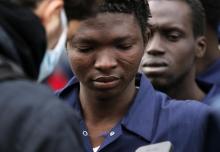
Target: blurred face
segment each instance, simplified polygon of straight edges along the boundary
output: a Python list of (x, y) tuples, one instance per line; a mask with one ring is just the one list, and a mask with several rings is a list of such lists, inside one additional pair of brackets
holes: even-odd
[(144, 50), (143, 38), (142, 37), (141, 30), (136, 20), (133, 15), (126, 14), (120, 13), (102, 13), (93, 18), (88, 19), (82, 22), (79, 28), (69, 41), (67, 45), (69, 58), (72, 69), (80, 82), (80, 90), (84, 90), (92, 92), (97, 95), (102, 96), (111, 96), (118, 95), (122, 93), (127, 89), (135, 87), (134, 79), (138, 69), (139, 64), (141, 60)]
[(61, 23), (61, 11), (63, 8), (63, 0), (41, 0), (34, 11), (37, 16), (41, 19), (42, 23), (45, 28), (47, 36), (48, 48), (49, 49), (54, 49), (54, 48), (58, 42), (59, 39), (63, 31)]
[(149, 22), (152, 27), (152, 36), (149, 41), (146, 48), (145, 53), (142, 60), (141, 69), (148, 77), (152, 82), (155, 87), (159, 89), (165, 87), (165, 88), (170, 87), (177, 82), (180, 83), (186, 79), (189, 79), (186, 77), (190, 76), (193, 71), (195, 56), (196, 48), (197, 50), (198, 40), (194, 37), (192, 29), (193, 29), (192, 25), (190, 9), (184, 2), (172, 0), (173, 1), (160, 1), (150, 0), (149, 3), (152, 15)]

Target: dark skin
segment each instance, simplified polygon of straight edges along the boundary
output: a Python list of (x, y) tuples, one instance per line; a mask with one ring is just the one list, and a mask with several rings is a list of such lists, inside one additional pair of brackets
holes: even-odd
[(100, 135), (104, 132), (109, 132), (122, 118), (126, 113), (134, 98), (136, 93), (135, 78), (144, 50), (144, 46), (143, 39), (140, 27), (137, 21), (133, 15), (120, 13), (104, 13), (96, 16), (96, 17), (83, 21), (78, 30), (68, 43), (68, 55), (72, 69), (76, 75), (80, 82), (80, 91), (79, 96), (85, 122), (89, 132), (89, 136), (93, 147), (97, 147), (104, 141), (104, 137)]
[(216, 33), (208, 23), (207, 26), (206, 32), (207, 42), (207, 47), (206, 52), (203, 57), (203, 58), (198, 59), (197, 62), (196, 68), (197, 70), (196, 69), (197, 74), (200, 74), (210, 67), (216, 60), (220, 59), (220, 51), (218, 45), (219, 47), (217, 32)]
[(204, 54), (206, 45), (204, 36), (195, 37), (193, 33), (193, 29), (191, 19), (191, 13), (190, 8), (185, 2), (181, 1), (171, 1), (167, 0), (159, 1), (150, 0), (149, 3), (152, 15), (152, 18), (150, 18), (149, 22), (152, 27), (152, 36), (149, 41), (146, 48), (141, 67), (143, 72), (148, 76), (155, 88), (162, 91), (166, 93), (173, 98), (178, 99), (190, 99), (201, 100), (204, 98), (205, 94), (198, 86), (195, 80), (195, 63), (196, 59), (200, 57)]

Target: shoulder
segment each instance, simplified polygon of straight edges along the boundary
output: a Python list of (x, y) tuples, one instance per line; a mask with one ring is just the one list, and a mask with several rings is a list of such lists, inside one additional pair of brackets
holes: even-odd
[(160, 103), (160, 105), (159, 116), (157, 122), (157, 128), (155, 131), (155, 137), (159, 137), (163, 139), (171, 141), (174, 146), (178, 147), (179, 151), (202, 151), (204, 142), (206, 137), (207, 127), (209, 126), (210, 116), (212, 115), (212, 111), (210, 107), (197, 101), (187, 100), (173, 100), (168, 97), (165, 95), (159, 93), (157, 97), (161, 98), (156, 101)]
[[(34, 113), (38, 115), (42, 115), (45, 113), (49, 113), (48, 111), (49, 109), (50, 113), (53, 111), (59, 112), (64, 111), (68, 111), (69, 107), (62, 103), (62, 100), (58, 99), (54, 94), (47, 86), (34, 82), (27, 80), (17, 80), (13, 81), (6, 81), (1, 83), (0, 87), (1, 95), (0, 104), (2, 105), (1, 108), (6, 107), (10, 110), (11, 107), (14, 112), (23, 112), (28, 114), (29, 112)], [(3, 102), (3, 101), (7, 101), (8, 102)], [(60, 116), (57, 113), (58, 117)]]
[[(205, 119), (206, 121), (212, 111), (210, 107), (204, 104), (199, 101), (193, 100), (175, 100), (170, 98), (166, 95), (162, 93), (158, 92), (157, 91), (158, 96), (156, 97), (160, 98), (156, 101), (159, 101), (161, 105), (161, 111), (162, 111), (169, 114), (169, 117), (171, 117), (173, 121), (182, 124), (180, 123), (188, 122), (192, 125), (191, 121), (196, 120), (198, 120), (195, 122), (201, 122), (205, 123)], [(182, 120), (186, 120), (187, 121), (182, 121)]]
[[(68, 147), (72, 147), (76, 146), (77, 138), (79, 138), (78, 123), (77, 117), (73, 109), (65, 104), (54, 95), (46, 86), (38, 84), (34, 82), (23, 80), (25, 81), (13, 81), (5, 82), (1, 83), (0, 90), (2, 92), (0, 100), (0, 121), (5, 123), (1, 123), (0, 130), (1, 137), (0, 138), (0, 144), (4, 144), (5, 149), (9, 148), (13, 151), (15, 147), (20, 149), (22, 151), (33, 151), (39, 148), (57, 148), (64, 147), (64, 143)], [(16, 143), (10, 143), (6, 141), (14, 141), (14, 138), (17, 138)], [(43, 145), (40, 143), (47, 143), (47, 145)], [(47, 151), (56, 151), (51, 149)], [(73, 141), (73, 144), (69, 143)], [(16, 144), (17, 146), (13, 145)]]

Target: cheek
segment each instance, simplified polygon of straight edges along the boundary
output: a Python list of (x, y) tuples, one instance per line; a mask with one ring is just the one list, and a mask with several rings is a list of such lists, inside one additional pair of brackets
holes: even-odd
[(194, 51), (195, 49), (195, 45), (190, 43), (190, 42), (185, 41), (187, 42), (183, 43), (180, 43), (172, 48), (169, 48), (173, 50), (172, 52), (172, 56), (174, 57), (172, 57), (175, 62), (179, 64), (183, 64), (187, 62), (191, 62), (195, 55)]
[(175, 54), (173, 54), (173, 61), (177, 71), (179, 69), (181, 72), (181, 69), (184, 70), (188, 68), (192, 67), (195, 61), (195, 55), (193, 50), (195, 49), (193, 45), (188, 45), (190, 44), (186, 45), (185, 43), (185, 46), (179, 47), (180, 48), (176, 50)]
[(70, 52), (72, 53), (68, 53), (68, 56), (71, 67), (74, 73), (75, 75), (76, 73), (76, 76), (84, 75), (89, 68), (90, 68), (89, 65), (90, 67), (92, 63), (89, 61), (91, 61), (88, 56), (83, 55), (75, 52)]
[(137, 71), (143, 55), (143, 51), (144, 53), (143, 49), (142, 49), (138, 48), (140, 49), (130, 51), (130, 53), (126, 52), (126, 53), (121, 52), (123, 53), (118, 54), (119, 60), (125, 67), (126, 68), (130, 71)]

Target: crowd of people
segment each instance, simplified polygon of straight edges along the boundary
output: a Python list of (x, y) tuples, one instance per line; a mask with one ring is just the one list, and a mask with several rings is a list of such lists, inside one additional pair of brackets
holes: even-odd
[(0, 137), (0, 152), (7, 152), (134, 152), (142, 147), (163, 142), (168, 143), (170, 147), (161, 149), (165, 152), (170, 149), (175, 152), (216, 152), (220, 151), (220, 81), (219, 77), (220, 73), (219, 25), (220, 21), (220, 0), (99, 0), (0, 0)]

